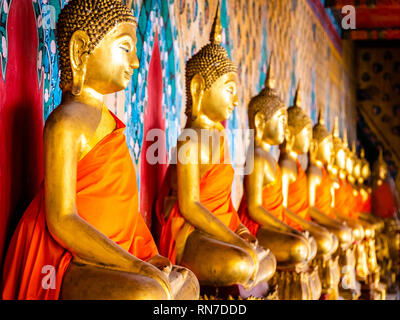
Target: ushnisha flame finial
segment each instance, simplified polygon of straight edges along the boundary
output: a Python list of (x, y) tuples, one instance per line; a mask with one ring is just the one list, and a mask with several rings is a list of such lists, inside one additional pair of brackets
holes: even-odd
[(272, 68), (272, 64), (273, 58), (274, 57), (273, 52), (271, 52), (269, 60), (269, 64), (267, 73), (265, 83), (265, 88), (271, 89), (275, 89), (275, 81), (273, 72)]
[(360, 155), (361, 159), (365, 159), (365, 150), (363, 147), (360, 152)]
[(357, 153), (356, 146), (356, 141), (353, 141), (352, 144), (352, 151), (355, 155)]
[(385, 162), (383, 156), (383, 151), (382, 147), (379, 147), (379, 152), (378, 161), (379, 163), (383, 163)]
[(219, 0), (218, 0), (217, 5), (216, 13), (215, 16), (211, 31), (210, 36), (210, 42), (214, 44), (220, 44), (222, 41), (222, 29), (220, 13), (220, 7)]
[(334, 138), (339, 138), (339, 119), (337, 115), (334, 120), (334, 125), (332, 134)]
[(323, 115), (323, 109), (322, 106), (319, 110), (318, 115), (318, 124), (323, 125), (325, 124), (325, 121)]
[(348, 142), (347, 131), (348, 130), (344, 129), (343, 136), (343, 144), (344, 148), (348, 148)]
[(299, 80), (296, 91), (294, 101), (294, 106), (301, 108), (302, 100), (301, 102), (300, 86), (300, 80)]

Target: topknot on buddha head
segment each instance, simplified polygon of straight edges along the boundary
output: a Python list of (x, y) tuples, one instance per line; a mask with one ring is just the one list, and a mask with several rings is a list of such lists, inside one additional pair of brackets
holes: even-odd
[(261, 90), (259, 94), (253, 97), (250, 101), (248, 109), (249, 123), (250, 128), (254, 130), (255, 124), (255, 116), (259, 113), (263, 114), (266, 121), (268, 121), (275, 113), (281, 109), (286, 107), (283, 101), (280, 97), (277, 90), (275, 88), (275, 80), (272, 74), (272, 53), (270, 59), (270, 64), (268, 70), (265, 83), (265, 87)]
[(288, 113), (288, 126), (291, 131), (292, 134), (296, 135), (302, 131), (307, 125), (312, 125), (312, 122), (309, 116), (305, 113), (301, 107), (300, 84), (301, 83), (299, 83), (297, 88), (293, 106), (289, 107), (287, 111)]
[(106, 34), (119, 24), (126, 22), (136, 25), (136, 21), (132, 11), (125, 6), (121, 0), (72, 0), (62, 9), (57, 22), (57, 43), (59, 52), (61, 75), (60, 87), (64, 89), (67, 85), (72, 83), (72, 73), (70, 59), (70, 41), (73, 34), (79, 30), (85, 32), (89, 38), (88, 49), (87, 54), (91, 54)]
[(318, 122), (313, 128), (313, 136), (314, 140), (318, 143), (320, 143), (327, 138), (331, 136), (325, 125), (325, 122), (323, 118), (322, 111), (321, 109), (320, 109), (318, 117)]
[(231, 61), (225, 48), (219, 44), (222, 42), (222, 28), (220, 20), (219, 2), (218, 4), (216, 14), (210, 35), (210, 43), (201, 48), (199, 52), (192, 56), (186, 63), (185, 73), (186, 87), (186, 114), (189, 118), (192, 113), (192, 107), (191, 84), (192, 80), (197, 74), (201, 75), (204, 81), (204, 90), (209, 90), (216, 80), (225, 74), (233, 72), (236, 73), (237, 69), (236, 65)]

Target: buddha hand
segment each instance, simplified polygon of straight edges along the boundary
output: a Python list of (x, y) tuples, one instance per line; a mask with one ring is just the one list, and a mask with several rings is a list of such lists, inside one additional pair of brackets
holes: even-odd
[[(141, 275), (149, 277), (155, 279), (161, 286), (165, 292), (168, 300), (172, 300), (172, 289), (168, 279), (168, 274), (164, 272), (159, 270), (157, 267), (152, 264), (147, 262), (141, 261), (140, 269), (139, 269), (138, 273)], [(158, 260), (158, 257), (154, 259)]]
[(171, 261), (167, 258), (158, 254), (148, 260), (147, 262), (151, 264), (168, 275), (171, 271), (172, 269), (172, 265)]

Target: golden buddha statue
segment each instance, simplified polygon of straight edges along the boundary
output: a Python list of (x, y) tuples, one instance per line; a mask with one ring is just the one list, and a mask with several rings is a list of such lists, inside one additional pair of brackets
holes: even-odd
[(203, 287), (226, 288), (237, 286), (246, 290), (239, 292), (242, 297), (260, 284), (266, 284), (275, 272), (276, 260), (272, 254), (258, 245), (257, 241), (241, 223), (237, 213), (231, 202), (231, 189), (234, 171), (228, 159), (227, 141), (224, 137), (224, 128), (221, 122), (228, 119), (234, 108), (238, 105), (237, 88), (237, 68), (229, 58), (227, 52), (221, 45), (221, 32), (220, 15), (218, 6), (210, 37), (210, 43), (189, 59), (186, 65), (186, 109), (187, 121), (186, 126), (178, 140), (177, 150), (178, 160), (177, 165), (170, 165), (157, 202), (157, 215), (161, 225), (160, 250), (173, 261), (192, 270)]
[[(271, 146), (281, 144), (284, 140), (287, 129), (287, 111), (275, 88), (275, 81), (272, 76), (271, 65), (272, 58), (271, 56), (265, 87), (259, 94), (251, 99), (248, 109), (250, 129), (254, 130), (254, 169), (252, 173), (244, 177), (244, 193), (239, 210), (239, 214), (243, 223), (258, 240), (263, 247), (270, 249), (277, 259), (277, 272), (273, 280), (278, 286), (278, 296), (282, 299), (319, 299), (321, 292), (321, 285), (318, 274), (318, 270), (309, 267), (309, 263), (315, 256), (317, 252), (317, 246), (314, 239), (303, 234), (299, 231), (285, 223), (285, 210), (282, 189), (282, 173), (279, 165), (270, 153)], [(325, 239), (323, 234), (319, 234), (318, 245), (328, 252), (331, 248), (331, 239)], [(248, 162), (250, 158), (253, 154), (248, 154)]]
[[(193, 273), (185, 268), (173, 266), (168, 259), (159, 255), (155, 242), (138, 209), (138, 193), (135, 172), (123, 134), (124, 124), (106, 108), (103, 102), (104, 95), (122, 90), (128, 85), (134, 69), (138, 68), (139, 63), (136, 54), (136, 21), (131, 11), (119, 0), (72, 0), (61, 11), (57, 25), (57, 38), (60, 58), (62, 102), (47, 119), (44, 131), (44, 185), (25, 213), (19, 224), (9, 248), (5, 264), (5, 281), (2, 295), (5, 299), (197, 299), (199, 295), (199, 284)], [(46, 270), (53, 272), (46, 278)]]
[(395, 199), (393, 190), (388, 182), (388, 167), (383, 157), (383, 151), (380, 147), (377, 161), (373, 164), (372, 177), (371, 210), (374, 216), (380, 219), (384, 222), (384, 228), (381, 233), (378, 233), (378, 244), (383, 246), (377, 250), (378, 260), (381, 267), (381, 278), (387, 283), (388, 291), (392, 291), (397, 286), (399, 274), (400, 257), (398, 253), (400, 250), (400, 226), (397, 214), (398, 210)]
[[(309, 165), (307, 170), (309, 189), (309, 201), (310, 207), (309, 212), (313, 220), (324, 226), (338, 237), (340, 245), (338, 253), (341, 272), (340, 295), (347, 299), (356, 299), (360, 294), (360, 285), (356, 282), (355, 267), (356, 263), (354, 254), (355, 248), (352, 247), (353, 241), (353, 231), (343, 222), (338, 220), (335, 213), (335, 189), (338, 182), (331, 179), (334, 174), (345, 176), (345, 153), (342, 149), (342, 145), (339, 138), (335, 134), (332, 136), (325, 127), (322, 115), (322, 110), (319, 111), (318, 122), (313, 129), (313, 138), (309, 154)], [(337, 119), (334, 124), (337, 126)]]
[(288, 130), (285, 143), (281, 144), (281, 150), (279, 164), (282, 169), (282, 176), (283, 204), (286, 209), (285, 214), (286, 218), (288, 224), (299, 230), (305, 230), (309, 232), (317, 242), (317, 256), (313, 260), (313, 264), (318, 267), (320, 277), (322, 284), (322, 292), (325, 298), (332, 300), (338, 299), (338, 285), (340, 278), (340, 272), (338, 264), (339, 255), (332, 258), (337, 249), (339, 243), (337, 237), (325, 228), (313, 222), (309, 213), (308, 183), (306, 174), (302, 168), (298, 159), (298, 155), (308, 153), (312, 138), (312, 123), (311, 118), (307, 116), (301, 108), (300, 83), (296, 92), (294, 105), (288, 109)]
[[(368, 267), (368, 252), (367, 254), (368, 239), (373, 239), (375, 235), (373, 227), (367, 222), (365, 220), (359, 219), (359, 210), (357, 198), (360, 194), (356, 188), (356, 181), (361, 172), (361, 167), (357, 160), (355, 142), (353, 142), (351, 150), (348, 148), (348, 144), (346, 140), (345, 147), (347, 147), (346, 154), (347, 189), (345, 194), (346, 200), (342, 201), (342, 205), (336, 207), (336, 211), (335, 212), (339, 219), (346, 222), (346, 223), (353, 228), (353, 232), (355, 236), (357, 252), (356, 263), (357, 278), (361, 281), (366, 282), (370, 271)], [(343, 195), (339, 190), (339, 195)], [(348, 138), (346, 134), (344, 138)]]

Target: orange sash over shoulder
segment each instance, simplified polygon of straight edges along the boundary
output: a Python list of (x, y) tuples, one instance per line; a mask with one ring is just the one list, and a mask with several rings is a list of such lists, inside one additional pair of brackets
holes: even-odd
[[(225, 164), (223, 156), (218, 164), (213, 164), (211, 168), (200, 180), (200, 203), (204, 206), (226, 225), (230, 229), (235, 232), (240, 224), (240, 220), (231, 200), (231, 191), (234, 174), (234, 170), (230, 164)], [(162, 190), (157, 201), (157, 214), (158, 220), (161, 224), (160, 246), (159, 244), (160, 253), (170, 259), (172, 263), (179, 263), (184, 250), (187, 238), (194, 229), (185, 219), (180, 213), (178, 201), (177, 201), (165, 221), (164, 216), (164, 208), (160, 203), (164, 200), (163, 197), (168, 194), (171, 190)], [(225, 144), (221, 149), (221, 153), (224, 154)], [(170, 189), (171, 185), (165, 184), (166, 189)]]
[(360, 212), (367, 213), (371, 213), (371, 196), (369, 193), (368, 196), (362, 203), (361, 209)]
[(335, 189), (335, 209), (347, 216), (351, 218), (358, 219), (358, 211), (357, 202), (358, 200), (353, 192), (354, 190), (348, 182), (344, 180), (340, 180), (339, 188)]
[[(80, 216), (90, 224), (126, 250), (142, 260), (146, 260), (158, 253), (157, 248), (151, 234), (138, 210), (138, 193), (135, 172), (123, 132), (125, 125), (113, 115), (117, 123), (117, 128), (103, 139), (82, 159), (78, 162), (77, 171), (77, 191), (76, 196), (77, 210)], [(46, 227), (43, 186), (39, 192), (25, 212), (14, 234), (7, 253), (4, 268), (2, 288), (2, 299), (58, 299), (64, 274), (72, 258), (71, 253), (59, 245), (52, 237)], [(42, 280), (49, 272), (44, 266), (51, 266), (55, 268), (56, 274), (55, 288), (43, 289)]]
[[(283, 203), (282, 184), (282, 178), (281, 169), (277, 163), (277, 174), (275, 182), (263, 188), (263, 207), (267, 210), (278, 219), (281, 221), (285, 220)], [(256, 235), (260, 226), (257, 222), (256, 222), (249, 216), (247, 204), (247, 200), (245, 196), (243, 196), (239, 210), (239, 214), (241, 222), (248, 228), (251, 234)]]
[[(295, 181), (289, 185), (287, 206), (289, 210), (296, 214), (307, 221), (312, 221), (308, 211), (309, 207), (308, 183), (306, 174), (302, 168), (298, 159), (296, 159), (297, 165), (297, 177)], [(303, 230), (302, 229), (299, 224), (287, 217), (285, 223), (299, 230)]]
[(393, 218), (397, 209), (396, 206), (394, 197), (391, 189), (388, 183), (384, 182), (381, 185), (373, 189), (371, 197), (372, 208), (372, 212), (377, 216), (383, 218)]
[(316, 187), (315, 202), (315, 207), (321, 211), (322, 212), (334, 219), (336, 218), (336, 217), (332, 209), (332, 192), (331, 188), (332, 186), (332, 182), (330, 178), (328, 173), (325, 168), (322, 168), (322, 176), (321, 183), (320, 185)]

